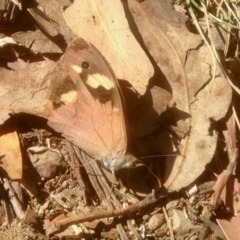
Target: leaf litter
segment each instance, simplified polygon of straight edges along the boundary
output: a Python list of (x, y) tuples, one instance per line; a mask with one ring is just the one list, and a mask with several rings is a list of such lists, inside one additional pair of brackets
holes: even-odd
[[(232, 102), (232, 90), (231, 86), (235, 86), (233, 67), (231, 79), (223, 69), (223, 65), (213, 64), (212, 55), (200, 36), (189, 31), (185, 24), (188, 19), (184, 14), (175, 11), (166, 0), (160, 6), (157, 1), (146, 0), (140, 3), (134, 0), (123, 2), (118, 1), (114, 4), (93, 0), (91, 1), (75, 1), (71, 7), (68, 1), (53, 1), (50, 6), (47, 1), (38, 1), (41, 13), (48, 15), (44, 20), (36, 14), (30, 15), (38, 22), (32, 26), (35, 30), (14, 33), (11, 40), (5, 41), (0, 50), (5, 49), (11, 58), (2, 55), (0, 72), (1, 78), (0, 90), (1, 96), (1, 125), (5, 128), (10, 112), (17, 123), (22, 117), (24, 123), (16, 129), (20, 138), (21, 148), (7, 149), (1, 144), (1, 162), (8, 162), (7, 157), (17, 151), (18, 156), (22, 156), (13, 167), (1, 167), (7, 174), (1, 174), (1, 194), (8, 189), (8, 182), (15, 186), (11, 193), (18, 197), (10, 204), (8, 196), (2, 197), (3, 212), (8, 222), (2, 220), (2, 231), (7, 234), (7, 224), (11, 224), (16, 232), (20, 230), (13, 215), (6, 209), (17, 211), (19, 205), (25, 212), (25, 218), (36, 225), (28, 232), (43, 231), (42, 220), (46, 232), (41, 236), (44, 240), (47, 235), (55, 233), (59, 238), (65, 236), (100, 236), (115, 239), (119, 236), (131, 235), (139, 239), (149, 237), (162, 239), (170, 233), (172, 238), (197, 236), (201, 239), (207, 239), (212, 235), (224, 238), (217, 224), (213, 222), (213, 210), (201, 202), (209, 202), (210, 198), (206, 193), (214, 191), (211, 185), (203, 194), (199, 187), (205, 182), (216, 178), (213, 173), (218, 171), (206, 167), (216, 159), (222, 129), (219, 125), (226, 123), (226, 115)], [(62, 168), (52, 175), (36, 175), (36, 168), (30, 164), (28, 148), (39, 149), (39, 145), (46, 149), (48, 137), (34, 133), (32, 129), (36, 127), (37, 120), (33, 115), (48, 119), (48, 94), (51, 81), (56, 75), (57, 64), (56, 57), (74, 37), (62, 16), (62, 9), (70, 6), (63, 14), (66, 21), (75, 34), (93, 43), (108, 60), (120, 82), (126, 101), (131, 149), (143, 160), (133, 169), (124, 169), (116, 174), (117, 179), (112, 179), (108, 173), (103, 178), (101, 168), (74, 146), (71, 151), (69, 145), (48, 127), (44, 121), (40, 126), (48, 130), (51, 144), (64, 158), (67, 165), (59, 163)], [(31, 43), (22, 41), (32, 33), (40, 34), (39, 29), (45, 34), (44, 39), (36, 48), (31, 48)], [(166, 220), (159, 228), (148, 227), (152, 220), (158, 221), (157, 211), (163, 212)], [(55, 39), (47, 39), (50, 23), (57, 26), (58, 35), (54, 32)], [(113, 230), (104, 232), (104, 228), (96, 232), (96, 226), (102, 221)], [(197, 191), (192, 195), (187, 197), (182, 192), (191, 188), (195, 183)], [(181, 224), (187, 214), (190, 221), (188, 230), (183, 230)], [(40, 151), (35, 159), (45, 168), (47, 163), (41, 160), (45, 158)], [(80, 223), (81, 216), (85, 217), (88, 212), (92, 223)], [(176, 190), (185, 196), (184, 201), (173, 195)], [(205, 226), (205, 230), (197, 229), (193, 219)], [(23, 168), (23, 176), (12, 174), (18, 168)], [(224, 232), (228, 236), (226, 225), (217, 220)], [(164, 210), (166, 204), (177, 203), (173, 208)], [(9, 70), (9, 62), (17, 62), (13, 67), (14, 71)], [(51, 230), (61, 223), (64, 230)], [(19, 58), (27, 63), (18, 65)], [(136, 215), (144, 206), (146, 211)], [(48, 42), (50, 47), (45, 49), (44, 42)], [(164, 157), (147, 157), (156, 155), (167, 155)], [(43, 38), (33, 35), (33, 40)], [(41, 25), (48, 18), (46, 27)], [(17, 49), (11, 46), (20, 43)], [(26, 134), (31, 137), (21, 140)], [(9, 235), (3, 239), (12, 239)], [(53, 6), (60, 10), (53, 11)], [(123, 227), (128, 225), (128, 231)], [(2, 134), (3, 139), (8, 135)], [(18, 138), (13, 141), (17, 144)], [(53, 165), (48, 165), (51, 170)], [(79, 157), (83, 162), (79, 163)], [(5, 47), (10, 44), (10, 48)]]

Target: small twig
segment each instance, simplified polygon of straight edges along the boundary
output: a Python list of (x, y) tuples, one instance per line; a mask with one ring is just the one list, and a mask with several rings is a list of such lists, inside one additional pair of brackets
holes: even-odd
[(129, 240), (129, 239), (122, 225), (121, 224), (117, 224), (116, 227), (121, 238), (121, 240)]
[[(90, 180), (99, 198), (104, 204), (107, 208), (107, 210), (111, 211), (115, 209), (118, 209), (122, 207), (121, 204), (114, 194), (108, 183), (105, 178), (102, 171), (99, 167), (99, 165), (96, 160), (94, 160), (87, 155), (85, 154), (76, 147), (74, 147), (76, 153), (83, 164), (88, 174)], [(125, 235), (122, 231), (125, 231), (123, 227), (119, 223), (117, 228), (121, 237)], [(136, 237), (137, 239), (137, 237), (133, 231), (134, 237)], [(131, 221), (129, 224), (131, 225)]]
[(71, 167), (73, 171), (74, 172), (80, 186), (80, 187), (84, 194), (84, 201), (86, 205), (87, 200), (86, 187), (84, 182), (82, 178), (81, 172), (81, 168), (84, 166), (80, 166), (79, 162), (77, 158), (77, 156), (72, 145), (72, 144), (67, 141), (66, 140), (66, 145), (68, 149), (70, 158), (71, 162), (70, 160)]
[(215, 223), (203, 216), (201, 216), (197, 217), (199, 216), (196, 217), (203, 222), (205, 226), (206, 226), (212, 229), (217, 237), (220, 237), (221, 239), (225, 239), (223, 232), (222, 232), (220, 227)]
[(107, 211), (97, 211), (92, 213), (77, 215), (79, 216), (75, 216), (64, 219), (59, 220), (58, 222), (52, 223), (49, 224), (46, 230), (46, 234), (49, 235), (53, 234), (60, 231), (73, 224), (76, 224), (88, 221), (93, 221), (97, 219), (106, 218), (110, 218), (114, 217), (130, 215), (137, 212), (142, 208), (150, 205), (157, 202), (163, 196), (160, 196), (156, 197), (154, 192), (150, 194), (144, 199), (136, 204), (135, 204), (123, 209), (119, 209)]
[(173, 231), (171, 222), (168, 216), (167, 212), (165, 208), (165, 205), (164, 207), (162, 203), (162, 209), (166, 220), (170, 235), (171, 239), (172, 240), (174, 240), (175, 239)]
[(139, 234), (137, 230), (132, 223), (132, 220), (127, 220), (127, 224), (129, 229), (133, 232), (136, 239), (138, 240), (142, 240), (142, 238)]
[(189, 13), (191, 16), (193, 20), (193, 22), (199, 33), (204, 41), (204, 42), (208, 48), (211, 55), (213, 64), (212, 77), (212, 82), (215, 78), (216, 70), (216, 59), (214, 55), (214, 53), (201, 27), (198, 22), (195, 14), (191, 5), (191, 1), (190, 0), (186, 0), (186, 2), (188, 9)]
[[(225, 69), (221, 60), (220, 58), (219, 60), (219, 56), (214, 47), (213, 49), (212, 49), (209, 43), (209, 42), (205, 36), (202, 29), (199, 24), (195, 14), (194, 13), (192, 6), (192, 3), (195, 1), (193, 0), (186, 0), (186, 3), (189, 13), (193, 20), (193, 22), (202, 38), (207, 46), (211, 54), (211, 56), (213, 60), (213, 67), (215, 63), (216, 62), (217, 62), (224, 76), (235, 91), (239, 94), (240, 94), (240, 90), (239, 89), (232, 81), (229, 77)], [(213, 74), (212, 81), (215, 77), (215, 73), (213, 70)], [(203, 12), (203, 10), (205, 9), (201, 8)]]
[(24, 212), (22, 208), (21, 204), (16, 195), (16, 194), (13, 189), (7, 178), (3, 178), (3, 185), (4, 189), (8, 192), (8, 194), (10, 201), (15, 213), (19, 219), (23, 219), (24, 217)]
[(192, 207), (189, 203), (189, 202), (184, 199), (181, 200), (186, 204), (186, 206), (191, 213), (195, 215), (194, 216), (200, 221), (203, 222), (206, 227), (208, 227), (213, 230), (216, 235), (222, 238), (223, 236), (223, 234), (219, 226), (207, 218), (203, 216), (199, 216), (196, 211), (196, 210), (192, 208)]
[[(234, 29), (238, 29), (239, 31), (240, 27), (225, 21), (214, 15), (210, 13), (208, 13), (208, 17), (211, 18), (212, 18), (218, 22), (219, 23), (225, 24), (227, 26)], [(199, 11), (204, 12), (203, 8), (194, 0), (191, 0), (191, 2)], [(221, 12), (223, 12), (228, 19), (229, 21), (233, 22), (230, 17), (233, 16), (228, 14), (221, 8)], [(217, 15), (219, 15), (218, 13)], [(234, 17), (236, 17), (235, 15)]]
[(237, 115), (235, 106), (233, 106), (233, 111), (234, 117), (236, 121), (236, 125), (237, 124), (239, 131), (240, 129), (240, 123)]
[(13, 209), (10, 204), (7, 196), (7, 192), (6, 192), (3, 187), (3, 183), (4, 182), (0, 181), (0, 193), (1, 199), (0, 201), (4, 208), (6, 216), (6, 220), (9, 228), (15, 217), (14, 216), (14, 214)]

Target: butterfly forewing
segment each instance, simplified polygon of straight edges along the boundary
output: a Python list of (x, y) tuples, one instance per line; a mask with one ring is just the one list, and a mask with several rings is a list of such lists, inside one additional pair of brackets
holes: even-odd
[(76, 39), (67, 49), (63, 57), (60, 61), (59, 68), (59, 79), (54, 79), (50, 99), (53, 103), (54, 108), (49, 119), (49, 125), (61, 132), (69, 140), (73, 142), (92, 157), (100, 159), (106, 155), (118, 153), (125, 154), (127, 145), (127, 142), (123, 110), (120, 94), (120, 90), (116, 79), (108, 63), (96, 48), (82, 39)]

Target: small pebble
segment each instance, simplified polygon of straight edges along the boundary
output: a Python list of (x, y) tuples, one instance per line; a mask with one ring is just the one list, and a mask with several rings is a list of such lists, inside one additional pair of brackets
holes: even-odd
[(164, 214), (159, 213), (157, 214), (156, 214), (152, 216), (151, 217), (148, 222), (148, 227), (149, 229), (154, 231), (155, 230), (159, 228), (165, 223), (165, 219)]

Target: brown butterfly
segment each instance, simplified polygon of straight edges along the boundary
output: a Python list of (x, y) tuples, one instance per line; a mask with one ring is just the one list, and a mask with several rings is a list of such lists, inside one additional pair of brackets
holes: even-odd
[(53, 79), (50, 96), (50, 100), (52, 104), (52, 112), (49, 118), (48, 124), (54, 129), (62, 133), (66, 139), (72, 142), (88, 154), (95, 159), (101, 160), (104, 166), (113, 172), (122, 168), (131, 166), (135, 159), (131, 154), (126, 154), (127, 144), (127, 138), (121, 92), (115, 76), (110, 66), (100, 52), (91, 44), (80, 38), (73, 41), (64, 54), (57, 68), (58, 73), (58, 77)]

